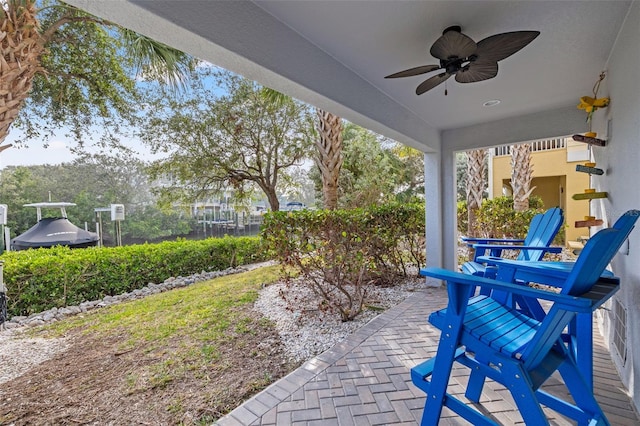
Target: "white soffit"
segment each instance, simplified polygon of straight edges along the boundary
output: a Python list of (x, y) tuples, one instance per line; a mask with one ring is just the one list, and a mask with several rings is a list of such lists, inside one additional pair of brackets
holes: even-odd
[[(461, 128), (575, 106), (580, 96), (588, 95), (599, 74), (605, 67), (611, 48), (630, 5), (629, 1), (366, 1), (193, 1), (143, 0), (98, 2), (87, 0), (69, 0), (72, 4), (296, 97), (422, 150), (439, 149), (441, 131)], [(431, 75), (388, 80), (383, 76), (414, 66), (436, 63), (427, 50), (449, 25), (461, 25), (464, 33), (477, 41), (497, 33), (521, 30), (538, 30), (542, 34), (523, 50), (500, 62), (498, 77), (482, 82), (461, 85), (450, 78), (446, 97), (442, 85), (420, 96), (414, 95), (416, 86)], [(499, 98), (500, 104), (491, 108), (482, 107), (483, 102)]]

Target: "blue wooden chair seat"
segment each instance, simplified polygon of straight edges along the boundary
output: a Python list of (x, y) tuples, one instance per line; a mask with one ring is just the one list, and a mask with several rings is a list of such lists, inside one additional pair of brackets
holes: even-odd
[[(600, 306), (619, 289), (619, 279), (601, 277), (603, 271), (631, 231), (640, 212), (631, 210), (616, 223), (616, 227), (600, 231), (590, 239), (567, 277), (560, 293), (434, 268), (426, 268), (420, 272), (425, 275), (446, 281), (449, 300), (447, 307), (430, 315), (429, 321), (442, 330), (436, 356), (412, 368), (412, 382), (427, 394), (422, 425), (437, 425), (444, 405), (475, 425), (497, 425), (496, 421), (489, 414), (485, 414), (446, 392), (454, 361), (471, 369), (465, 397), (478, 404), (486, 376), (503, 385), (511, 392), (525, 423), (529, 425), (549, 425), (542, 406), (546, 406), (574, 420), (580, 425), (610, 425), (576, 363), (574, 355), (563, 339), (564, 330), (578, 314), (588, 314)], [(513, 304), (481, 294), (474, 296), (476, 285), (493, 293), (514, 295), (523, 299), (547, 301), (551, 305), (543, 318), (533, 318), (517, 309)], [(566, 400), (546, 393), (539, 388), (555, 371), (559, 372), (571, 396)]]
[(547, 252), (558, 253), (563, 250), (559, 247), (549, 247), (563, 223), (563, 214), (561, 209), (556, 207), (548, 210), (543, 214), (535, 215), (531, 222), (525, 240), (493, 239), (481, 239), (463, 238), (474, 250), (473, 260), (462, 265), (462, 272), (472, 275), (495, 278), (495, 269), (491, 268), (487, 269), (487, 263), (480, 261), (479, 257), (484, 256), (501, 257), (503, 250), (519, 250), (518, 260), (538, 261), (542, 259)]

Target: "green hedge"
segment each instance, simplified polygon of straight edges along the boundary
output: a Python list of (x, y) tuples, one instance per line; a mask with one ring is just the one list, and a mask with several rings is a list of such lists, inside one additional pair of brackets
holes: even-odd
[(65, 247), (8, 252), (1, 257), (4, 262), (4, 279), (7, 289), (9, 315), (27, 315), (52, 308), (79, 304), (84, 301), (98, 300), (108, 295), (116, 295), (144, 287), (150, 282), (160, 283), (172, 276), (186, 276), (204, 271), (213, 271), (264, 260), (266, 255), (258, 237), (224, 237), (194, 241), (188, 240), (109, 248), (70, 249)]
[[(513, 198), (504, 196), (483, 200), (481, 207), (477, 210), (476, 217), (476, 226), (477, 236), (488, 238), (524, 238), (527, 232), (531, 219), (537, 214), (543, 211), (543, 203), (540, 197), (535, 196), (529, 197), (529, 209), (523, 212), (516, 212), (513, 208)], [(458, 230), (464, 235), (468, 235), (467, 210), (466, 201), (458, 202)]]
[(391, 204), (351, 210), (329, 210), (269, 213), (265, 218), (262, 234), (268, 246), (282, 264), (297, 269), (314, 292), (320, 297), (322, 310), (328, 307), (340, 313), (343, 321), (351, 320), (361, 312), (366, 291), (365, 284), (371, 282), (390, 284), (397, 282), (398, 275), (407, 275), (407, 264), (422, 266), (424, 262), (425, 211), (422, 203), (409, 204)]

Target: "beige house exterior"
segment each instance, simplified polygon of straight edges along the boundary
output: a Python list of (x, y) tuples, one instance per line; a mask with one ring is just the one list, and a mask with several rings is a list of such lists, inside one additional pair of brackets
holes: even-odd
[[(589, 187), (590, 179), (587, 173), (576, 172), (576, 164), (583, 164), (589, 160), (590, 156), (588, 145), (573, 141), (570, 137), (539, 140), (530, 142), (532, 149), (531, 159), (533, 171), (532, 187), (536, 187), (532, 194), (540, 197), (543, 201), (545, 209), (558, 206), (563, 209), (565, 217), (565, 240), (567, 245), (575, 248), (579, 247), (581, 237), (588, 238), (590, 229), (585, 227), (575, 228), (575, 221), (584, 221), (589, 214), (589, 200), (573, 200), (571, 196), (576, 193), (583, 193), (585, 189)], [(511, 163), (510, 146), (501, 146), (489, 149), (489, 198), (505, 195), (511, 195), (510, 177), (511, 173)]]

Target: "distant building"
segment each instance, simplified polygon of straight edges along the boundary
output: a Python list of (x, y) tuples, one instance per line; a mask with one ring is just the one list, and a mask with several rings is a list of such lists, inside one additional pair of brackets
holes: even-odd
[[(564, 210), (566, 239), (567, 243), (578, 240), (582, 236), (589, 237), (589, 228), (575, 228), (575, 222), (589, 215), (589, 202), (583, 200), (575, 201), (570, 197), (576, 193), (582, 193), (590, 185), (589, 174), (574, 171), (576, 165), (589, 161), (590, 156), (588, 145), (574, 141), (570, 138), (556, 138), (531, 142), (532, 150), (531, 158), (533, 170), (532, 187), (536, 187), (532, 194), (538, 196), (543, 200), (545, 209), (558, 206)], [(489, 198), (504, 195), (511, 195), (511, 155), (510, 146), (499, 146), (489, 150)]]

